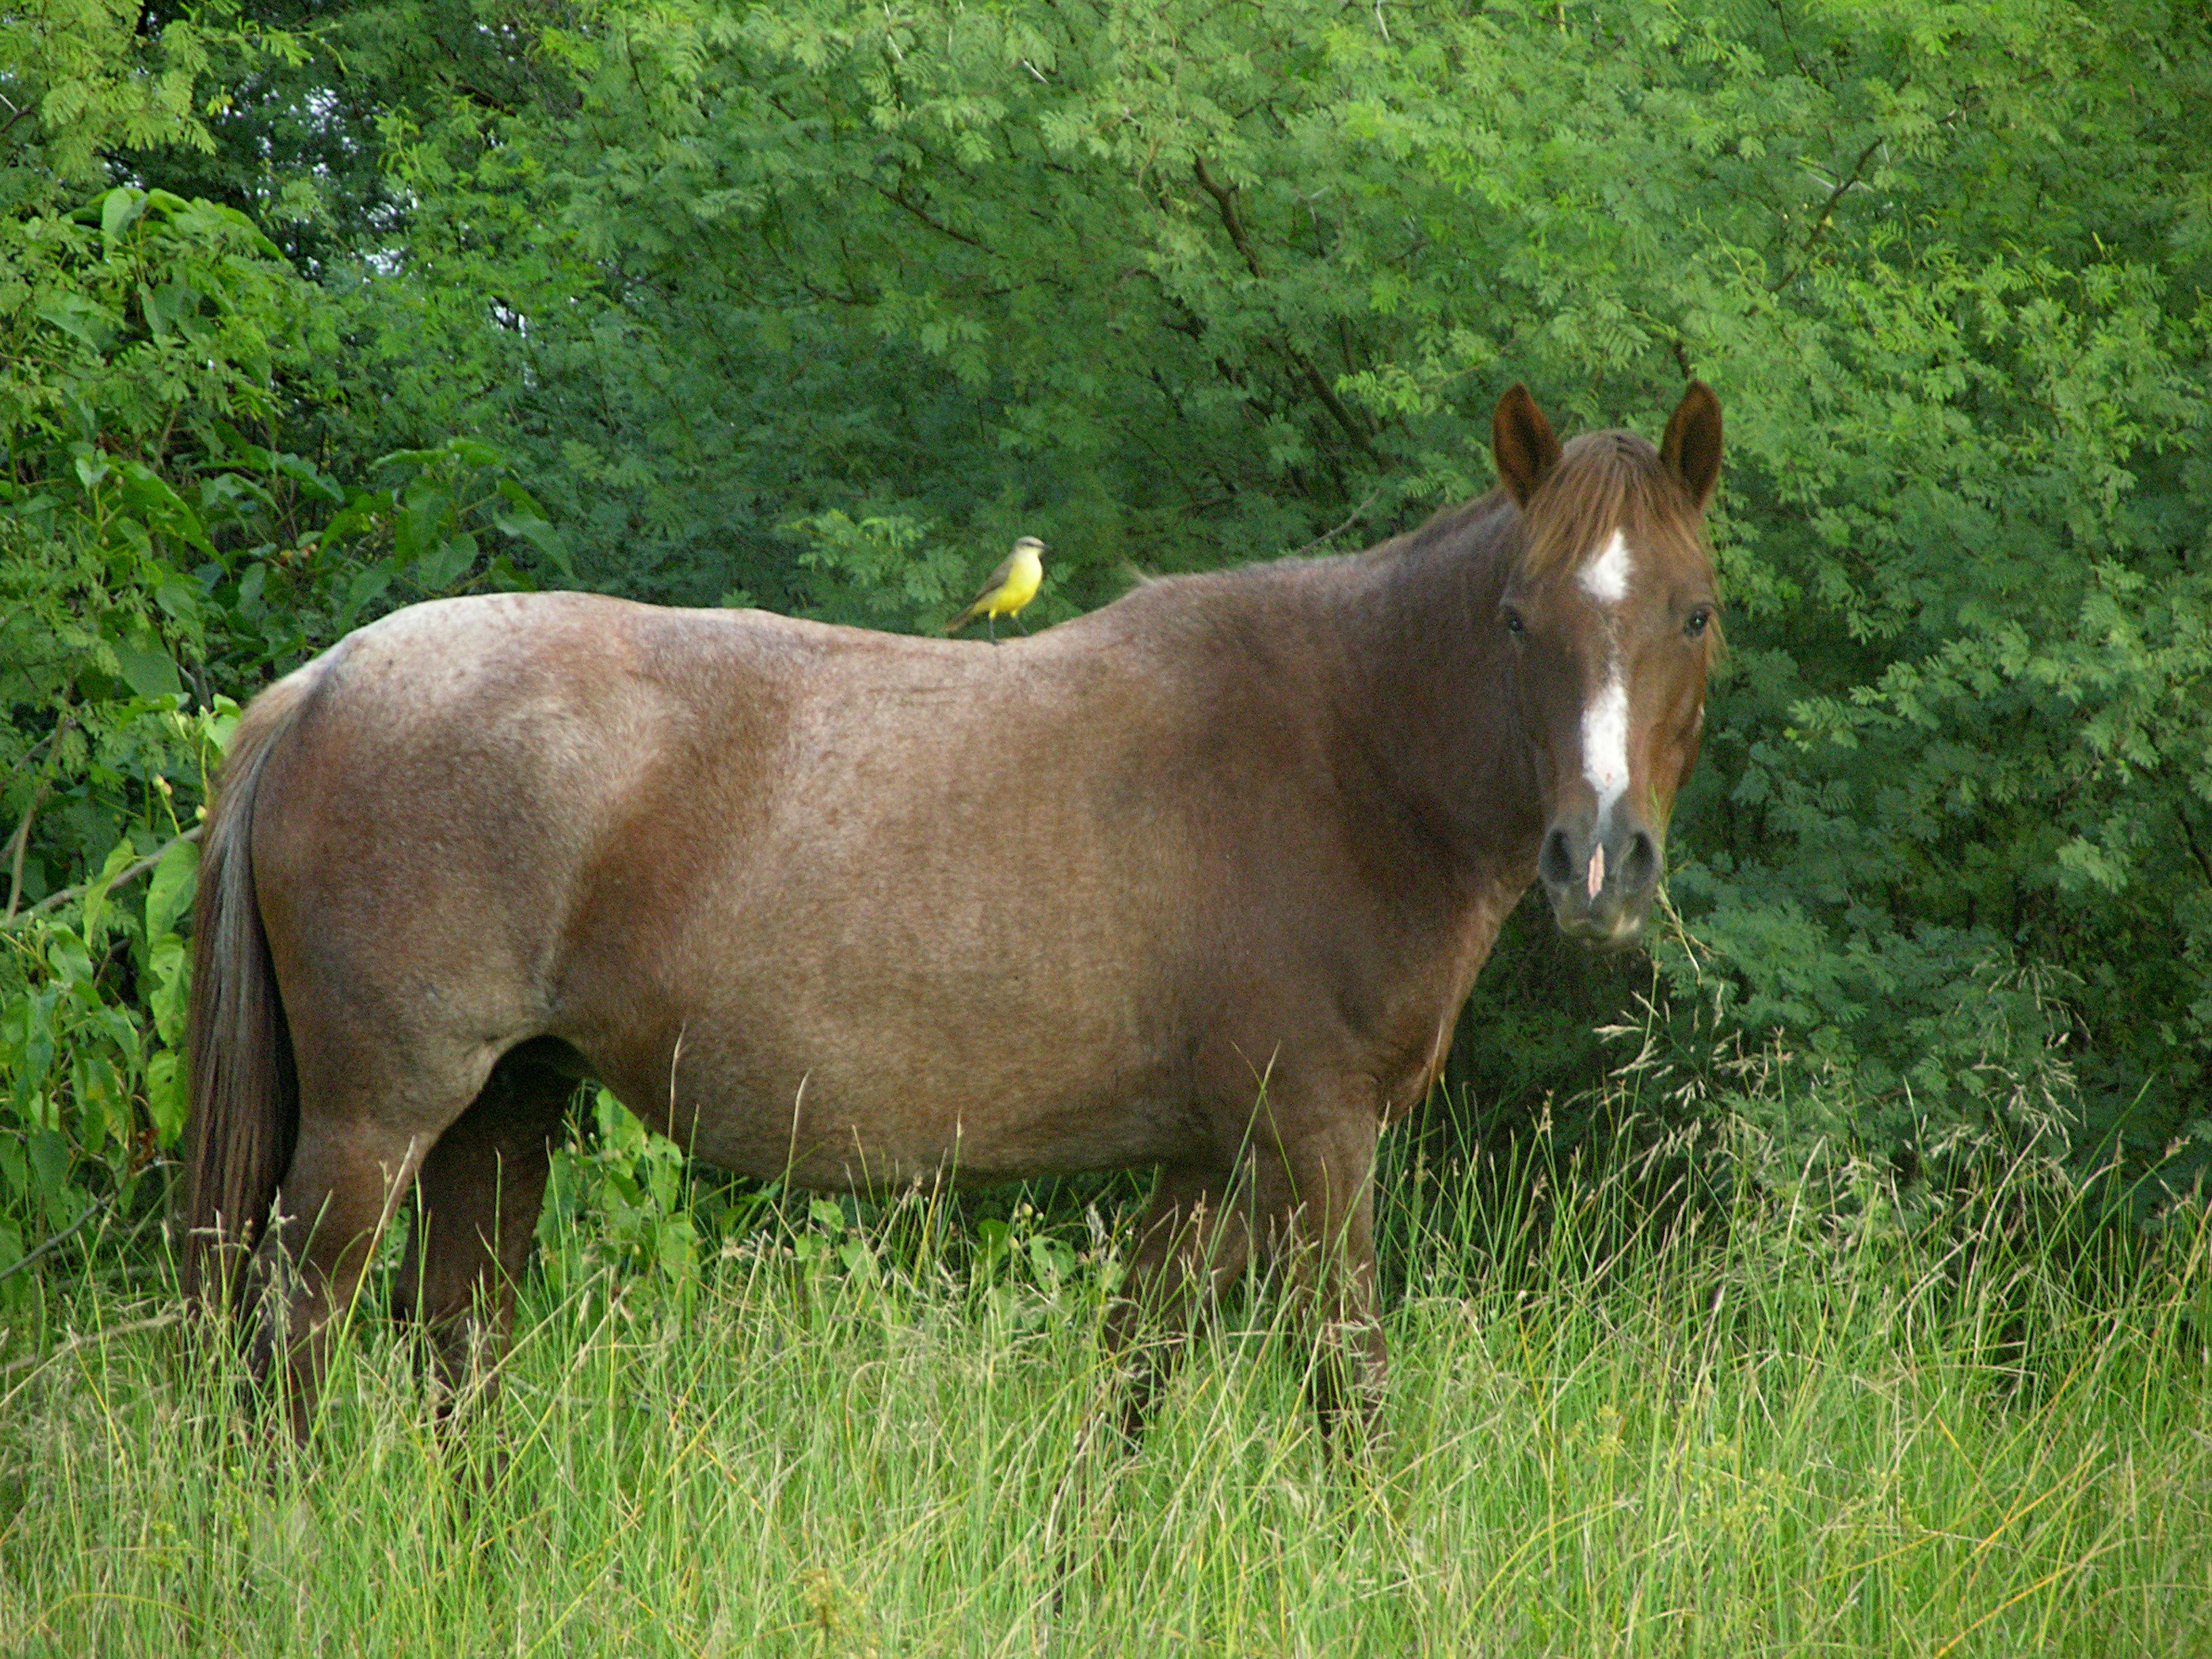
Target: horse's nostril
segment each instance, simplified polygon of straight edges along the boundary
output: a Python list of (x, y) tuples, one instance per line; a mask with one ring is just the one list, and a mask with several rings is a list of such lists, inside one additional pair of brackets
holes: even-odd
[(1620, 889), (1626, 893), (1638, 892), (1656, 884), (1660, 872), (1660, 856), (1656, 842), (1650, 833), (1639, 828), (1633, 835), (1623, 856), (1618, 877)]
[(1545, 839), (1540, 858), (1539, 874), (1547, 885), (1560, 886), (1571, 882), (1578, 872), (1565, 830), (1554, 828)]

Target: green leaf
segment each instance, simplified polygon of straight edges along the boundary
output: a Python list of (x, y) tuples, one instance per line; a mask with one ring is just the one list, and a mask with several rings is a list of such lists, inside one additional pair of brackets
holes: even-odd
[(73, 337), (96, 353), (105, 354), (123, 325), (120, 317), (82, 294), (70, 293), (58, 295), (38, 305), (34, 315)]
[(74, 1161), (68, 1139), (56, 1127), (43, 1126), (32, 1129), (27, 1137), (27, 1172), (32, 1197), (50, 1200), (64, 1193), (70, 1186), (69, 1177)]
[(398, 465), (410, 465), (418, 468), (427, 468), (444, 457), (445, 452), (441, 449), (404, 449), (391, 452), (378, 458), (369, 464), (372, 469), (378, 470)]
[(409, 483), (403, 495), (403, 506), (394, 520), (394, 551), (404, 564), (423, 556), (425, 550), (443, 538), (440, 533), (450, 520), (451, 498), (422, 477)]
[(501, 532), (531, 544), (553, 565), (564, 579), (574, 580), (574, 571), (562, 538), (549, 521), (529, 514), (513, 512), (501, 506), (492, 508), (493, 521)]
[(372, 531), (380, 517), (393, 512), (395, 504), (392, 495), (387, 491), (361, 489), (353, 493), (342, 511), (333, 516), (317, 538), (319, 546), (331, 546)]
[(257, 480), (236, 472), (222, 472), (202, 479), (198, 488), (199, 510), (206, 520), (234, 524), (251, 509), (269, 507), (272, 503), (268, 492)]
[(300, 485), (302, 491), (311, 497), (337, 505), (345, 500), (344, 493), (337, 483), (299, 456), (289, 453), (281, 453), (273, 457), (273, 470)]
[(239, 580), (236, 605), (240, 613), (250, 619), (258, 617), (264, 609), (262, 599), (269, 568), (265, 561), (255, 560)]
[(443, 592), (474, 564), (478, 550), (474, 537), (464, 532), (454, 536), (422, 557), (415, 567), (414, 579), (422, 587), (434, 594)]
[[(46, 1077), (53, 1061), (55, 1051), (52, 1011), (56, 994), (51, 989), (18, 998), (11, 1012), (19, 1030), (6, 1073), (0, 1073), (0, 1080), (11, 1084), (10, 1095), (20, 1113), (27, 1113), (30, 1101)], [(0, 1151), (11, 1145), (9, 1137), (0, 1135)]]
[(341, 618), (349, 625), (365, 606), (381, 595), (392, 583), (395, 573), (389, 562), (380, 562), (360, 569), (349, 584)]
[(227, 448), (230, 456), (244, 465), (263, 471), (273, 470), (273, 458), (269, 451), (248, 441), (230, 421), (219, 419), (210, 422), (211, 429)]
[(154, 598), (160, 609), (176, 620), (189, 625), (197, 623), (201, 610), (200, 597), (196, 590), (173, 574), (163, 578), (155, 588)]
[(479, 469), (499, 466), (507, 464), (507, 458), (503, 451), (491, 445), (470, 438), (456, 437), (449, 440), (442, 452), (468, 466)]
[(85, 442), (70, 445), (75, 474), (86, 494), (90, 495), (110, 476), (110, 467), (106, 457), (92, 445)]
[(838, 1257), (851, 1274), (865, 1283), (874, 1284), (878, 1277), (878, 1268), (874, 1253), (865, 1239), (857, 1237), (842, 1241), (837, 1247)]
[(100, 228), (108, 258), (112, 258), (117, 252), (117, 246), (125, 232), (146, 210), (149, 199), (145, 192), (127, 187), (118, 187), (108, 191), (100, 200)]
[(156, 647), (111, 642), (110, 647), (117, 659), (119, 672), (132, 690), (142, 698), (180, 697), (184, 688), (173, 659)]
[(994, 1262), (1010, 1249), (1012, 1229), (1003, 1219), (987, 1218), (977, 1222), (976, 1231), (981, 1260), (987, 1267)]
[(197, 843), (179, 839), (165, 848), (149, 878), (144, 912), (145, 938), (151, 943), (171, 932), (192, 900), (200, 855)]
[(87, 943), (100, 938), (109, 888), (118, 875), (138, 859), (137, 852), (127, 838), (118, 840), (108, 853), (99, 874), (90, 884), (83, 900), (82, 933)]
[(174, 1146), (181, 1136), (188, 1112), (181, 1054), (173, 1048), (155, 1054), (147, 1063), (145, 1073), (145, 1093), (148, 1113), (159, 1144), (165, 1147)]
[(155, 941), (149, 951), (148, 964), (155, 985), (147, 1003), (154, 1017), (156, 1035), (161, 1042), (173, 1046), (184, 1041), (186, 1010), (185, 1000), (189, 981), (189, 957), (183, 941), (172, 933)]
[(545, 516), (544, 510), (534, 497), (517, 482), (511, 478), (502, 478), (496, 485), (497, 493), (526, 516), (543, 520)]

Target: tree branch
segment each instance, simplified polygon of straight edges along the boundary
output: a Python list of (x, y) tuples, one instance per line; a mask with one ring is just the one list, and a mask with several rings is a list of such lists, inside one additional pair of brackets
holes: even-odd
[[(112, 893), (155, 867), (167, 853), (179, 844), (199, 842), (206, 827), (198, 823), (155, 852), (124, 868), (108, 884), (107, 890)], [(0, 919), (0, 927), (19, 926), (87, 893), (97, 883), (87, 882), (49, 895), (18, 918), (11, 912), (6, 919)]]
[(2212, 886), (2212, 861), (2200, 845), (2193, 826), (2183, 807), (2177, 802), (2175, 808), (2176, 815), (2183, 830), (2185, 841), (2203, 874), (2209, 886)]
[[(44, 1354), (26, 1356), (0, 1368), (0, 1378), (9, 1377), (25, 1370), (35, 1370), (82, 1348), (114, 1339), (161, 1328), (177, 1323), (183, 1316), (183, 1310), (173, 1308), (160, 1314), (73, 1337)], [(0, 1398), (0, 1407), (11, 1402), (24, 1383)]]
[(1778, 292), (1796, 278), (1809, 265), (1810, 257), (1826, 234), (1833, 212), (1844, 194), (1858, 182), (1869, 161), (1887, 140), (1879, 134), (1862, 151), (1849, 175), (1831, 191), (1819, 215), (1814, 226), (1800, 251), (1798, 266), (1775, 282), (1769, 292)]
[(878, 185), (878, 191), (888, 201), (902, 209), (932, 230), (972, 248), (981, 250), (983, 245), (978, 239), (957, 231), (933, 218), (924, 210), (907, 198), (902, 186), (897, 191), (886, 190)]
[(28, 837), (37, 811), (47, 792), (49, 780), (42, 775), (35, 786), (12, 840), (9, 855), (10, 864), (9, 896), (4, 915), (0, 915), (0, 925), (13, 921), (21, 897), (23, 869)]
[(116, 1200), (111, 1196), (94, 1201), (67, 1229), (52, 1236), (15, 1263), (0, 1271), (0, 1283), (27, 1269), (42, 1257), (57, 1249), (112, 1206)]
[(1382, 458), (1373, 448), (1367, 434), (1315, 365), (1301, 352), (1293, 347), (1285, 347), (1301, 368), (1309, 384), (1332, 416), (1364, 456), (1379, 466), (1382, 465)]
[(1213, 179), (1202, 155), (1194, 157), (1195, 176), (1201, 187), (1214, 199), (1224, 228), (1255, 279), (1266, 280), (1258, 255), (1249, 242), (1236, 205), (1234, 186), (1224, 186)]
[(1382, 493), (1383, 486), (1378, 483), (1344, 521), (1284, 557), (1297, 557), (1328, 542), (1352, 527), (1363, 517)]
[[(1345, 434), (1366, 457), (1378, 465), (1383, 464), (1364, 428), (1310, 358), (1293, 344), (1282, 341), (1279, 347), (1298, 368), (1308, 386)], [(1202, 155), (1193, 156), (1196, 180), (1215, 203), (1225, 231), (1256, 281), (1267, 281), (1261, 262), (1246, 232), (1236, 204), (1236, 187), (1221, 184), (1213, 178)]]

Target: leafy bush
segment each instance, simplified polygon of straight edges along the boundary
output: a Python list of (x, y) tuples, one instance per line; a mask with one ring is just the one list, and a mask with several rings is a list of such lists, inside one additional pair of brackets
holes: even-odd
[(606, 1272), (649, 1274), (665, 1288), (688, 1293), (696, 1285), (700, 1262), (700, 1223), (695, 1213), (690, 1170), (682, 1150), (666, 1138), (652, 1133), (604, 1089), (592, 1091), (585, 1119), (555, 1154), (544, 1204), (536, 1227), (547, 1270), (556, 1285)]

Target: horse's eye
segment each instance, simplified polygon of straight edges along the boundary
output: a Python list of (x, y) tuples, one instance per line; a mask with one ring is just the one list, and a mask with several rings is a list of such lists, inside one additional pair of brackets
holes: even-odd
[(1503, 612), (1506, 629), (1511, 635), (1519, 636), (1525, 633), (1525, 623), (1519, 613), (1510, 606), (1506, 606)]
[(1700, 636), (1705, 630), (1712, 616), (1709, 609), (1700, 606), (1691, 613), (1685, 624), (1685, 632), (1692, 637)]

